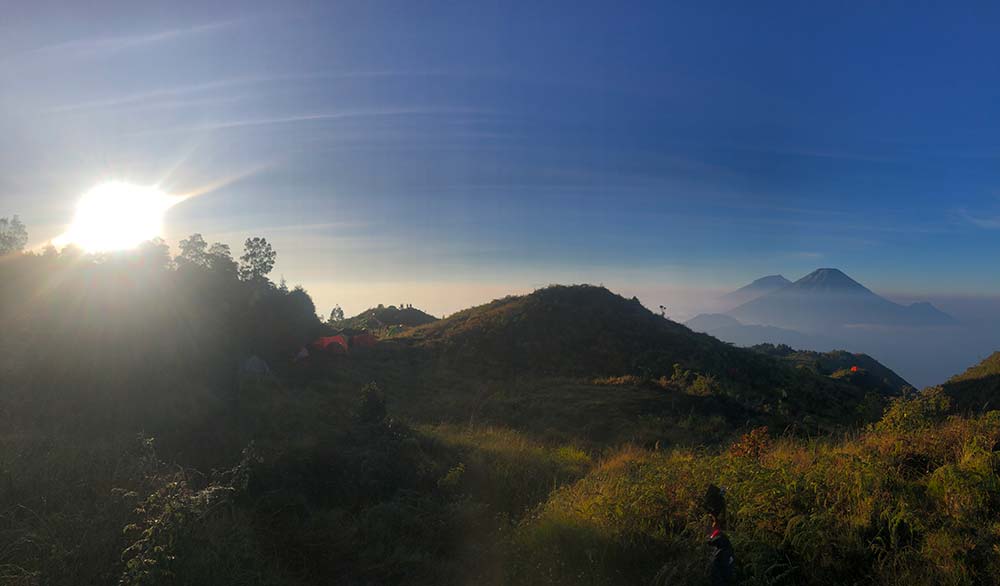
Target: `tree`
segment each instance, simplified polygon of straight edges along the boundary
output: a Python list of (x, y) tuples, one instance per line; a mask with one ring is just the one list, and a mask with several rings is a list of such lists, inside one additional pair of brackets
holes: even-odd
[(273, 269), (276, 258), (276, 253), (266, 239), (261, 237), (254, 237), (246, 240), (244, 247), (244, 254), (240, 257), (239, 274), (240, 278), (245, 281), (265, 281), (266, 277)]
[(332, 309), (329, 320), (330, 323), (342, 322), (345, 318), (343, 309), (338, 305)]
[(23, 250), (28, 240), (28, 234), (26, 228), (17, 215), (15, 215), (10, 219), (4, 217), (0, 219), (0, 256), (12, 253), (19, 252)]
[(179, 242), (179, 247), (181, 252), (176, 259), (178, 266), (183, 266), (187, 265), (207, 268), (209, 264), (207, 249), (207, 243), (200, 233), (194, 233), (190, 237)]
[(233, 260), (230, 247), (226, 244), (216, 242), (211, 245), (206, 254), (206, 259), (208, 268), (215, 272), (233, 275), (236, 275), (238, 271), (237, 263)]
[(148, 241), (142, 242), (136, 249), (135, 253), (142, 266), (150, 270), (165, 270), (171, 267), (170, 249), (166, 242), (162, 239), (157, 237)]

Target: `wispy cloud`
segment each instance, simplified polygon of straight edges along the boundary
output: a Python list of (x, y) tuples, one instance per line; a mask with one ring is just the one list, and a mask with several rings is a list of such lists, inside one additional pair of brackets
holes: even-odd
[(967, 222), (984, 229), (1000, 229), (1000, 216), (990, 216), (974, 215), (965, 209), (960, 209), (958, 212), (961, 217)]
[(176, 40), (196, 35), (206, 34), (233, 27), (244, 19), (237, 19), (163, 30), (134, 35), (81, 39), (54, 44), (28, 51), (25, 55), (47, 56), (52, 55), (86, 56), (101, 53), (114, 52), (147, 45)]
[(169, 87), (164, 87), (151, 90), (74, 103), (60, 105), (50, 109), (49, 112), (57, 113), (153, 104), (160, 103), (166, 106), (175, 103), (187, 104), (178, 100), (188, 96), (240, 87), (272, 83), (284, 83), (298, 81), (385, 77), (422, 76), (447, 75), (446, 72), (425, 71), (421, 72), (410, 72), (386, 70), (373, 71), (317, 72), (281, 75), (237, 77)]
[(413, 107), (411, 108), (399, 108), (351, 110), (341, 112), (321, 113), (216, 122), (194, 126), (176, 127), (131, 133), (126, 136), (140, 136), (214, 131), (239, 128), (268, 126), (307, 122), (324, 121), (358, 118), (416, 115), (448, 115), (489, 113), (483, 110), (459, 108), (427, 108)]
[(61, 105), (50, 109), (49, 112), (55, 113), (138, 105), (164, 100), (175, 100), (184, 96), (225, 88), (256, 83), (269, 79), (263, 78), (248, 77), (213, 81), (170, 88), (166, 88), (101, 99)]
[(719, 144), (722, 148), (751, 152), (756, 152), (799, 157), (849, 160), (882, 163), (900, 162), (901, 158), (897, 156), (887, 156), (843, 150), (792, 146), (757, 146), (734, 144)]

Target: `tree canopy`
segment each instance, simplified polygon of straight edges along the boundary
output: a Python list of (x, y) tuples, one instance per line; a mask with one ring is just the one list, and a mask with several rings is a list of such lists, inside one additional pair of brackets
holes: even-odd
[(244, 254), (240, 257), (239, 274), (241, 279), (245, 281), (260, 281), (265, 280), (267, 275), (272, 271), (276, 260), (276, 253), (270, 243), (263, 237), (253, 237), (246, 239), (244, 247)]
[(16, 252), (22, 251), (27, 243), (28, 239), (27, 229), (17, 215), (9, 219), (6, 217), (0, 218), (0, 256)]

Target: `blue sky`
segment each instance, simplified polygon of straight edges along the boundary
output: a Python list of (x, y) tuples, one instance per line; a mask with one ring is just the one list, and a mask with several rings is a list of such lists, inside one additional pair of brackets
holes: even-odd
[(766, 273), (796, 278), (819, 266), (837, 266), (875, 290), (909, 295), (994, 294), (1000, 292), (1000, 272), (994, 270), (1000, 239), (1000, 47), (997, 4), (890, 3), (818, 6), (814, 3), (369, 2), (83, 3), (8, 2), (0, 29), (0, 215), (21, 214), (38, 245), (63, 230), (82, 191), (109, 178), (161, 185), (174, 192), (215, 188), (170, 210), (165, 237), (173, 243), (194, 231), (237, 246), (249, 234), (265, 235), (279, 250), (278, 275), (308, 287), (324, 314), (336, 302), (352, 313), (372, 304), (407, 302), (441, 313), (552, 282), (601, 282), (655, 305), (682, 306), (705, 290), (734, 288)]

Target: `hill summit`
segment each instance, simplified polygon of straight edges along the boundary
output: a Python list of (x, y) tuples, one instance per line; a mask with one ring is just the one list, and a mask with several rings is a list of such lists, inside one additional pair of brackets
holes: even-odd
[[(696, 355), (712, 353), (720, 343), (711, 338), (692, 333), (688, 328), (652, 313), (635, 298), (626, 299), (602, 287), (577, 285), (573, 286), (551, 286), (523, 296), (509, 296), (484, 305), (460, 311), (446, 318), (412, 330), (405, 335), (423, 347), (439, 349), (477, 362), (486, 361), (525, 371), (567, 374), (596, 375), (621, 374), (633, 371), (641, 365), (668, 372), (674, 362), (697, 361)], [(646, 358), (655, 353), (669, 356), (671, 361), (653, 365)]]
[(409, 306), (400, 305), (399, 307), (392, 305), (388, 306), (380, 305), (364, 311), (353, 317), (344, 320), (336, 325), (344, 328), (377, 331), (397, 326), (412, 327), (423, 325), (434, 322), (437, 318), (419, 309)]

